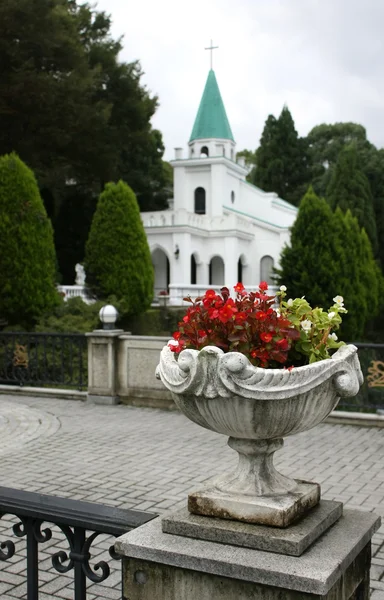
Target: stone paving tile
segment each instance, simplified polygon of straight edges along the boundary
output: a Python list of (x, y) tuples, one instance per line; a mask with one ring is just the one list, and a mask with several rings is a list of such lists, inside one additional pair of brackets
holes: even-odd
[[(0, 396), (0, 437), (1, 441), (0, 482), (4, 486), (96, 502), (124, 508), (134, 508), (159, 513), (184, 506), (188, 492), (199, 487), (210, 477), (233, 467), (236, 463), (236, 454), (228, 448), (224, 437), (198, 427), (179, 413), (123, 406), (95, 406), (76, 401)], [(276, 463), (282, 472), (300, 479), (316, 480), (321, 484), (324, 498), (342, 500), (346, 506), (376, 512), (384, 517), (384, 429), (366, 428), (338, 425), (322, 425), (311, 431), (296, 435), (286, 440), (284, 449), (276, 454)], [(53, 527), (51, 540), (39, 546), (40, 564), (41, 600), (71, 600), (73, 596), (72, 573), (58, 574), (51, 565), (51, 554), (69, 548), (62, 533)], [(25, 597), (25, 539), (16, 539), (17, 553), (10, 561), (0, 564), (0, 596), (2, 600)], [(92, 564), (104, 559), (115, 564), (109, 579), (98, 585), (88, 583), (89, 600), (121, 599), (120, 571), (117, 562), (111, 562), (107, 550), (113, 539), (101, 535), (94, 543)], [(384, 526), (373, 539), (373, 555), (371, 576), (372, 600), (384, 600)], [(0, 522), (0, 540), (11, 536), (15, 518), (6, 514)]]

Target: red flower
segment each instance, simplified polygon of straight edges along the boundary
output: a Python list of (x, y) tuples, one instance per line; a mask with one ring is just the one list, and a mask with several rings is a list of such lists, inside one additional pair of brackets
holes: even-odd
[(260, 338), (263, 342), (268, 343), (272, 341), (273, 337), (273, 336), (271, 333), (263, 332), (260, 334)]
[(266, 321), (264, 320), (268, 317), (267, 316), (266, 312), (262, 311), (257, 311), (255, 314), (255, 318), (260, 321)]
[(204, 297), (205, 299), (212, 300), (216, 298), (216, 294), (215, 290), (211, 289), (210, 289), (206, 291)]
[(240, 282), (234, 286), (234, 291), (239, 294), (242, 295), (244, 293), (246, 293), (244, 287), (244, 285)]
[(289, 343), (287, 339), (283, 338), (276, 342), (276, 346), (278, 347), (280, 351), (288, 351), (289, 349)]
[(168, 343), (168, 347), (169, 347), (171, 351), (178, 354), (179, 353), (183, 350), (185, 346), (185, 342), (182, 340), (177, 341), (175, 340), (170, 340)]
[(268, 283), (264, 281), (262, 281), (259, 285), (259, 289), (263, 291), (266, 291), (268, 288)]
[(234, 302), (231, 298), (229, 298), (223, 308), (220, 309), (219, 312), (218, 316), (219, 320), (223, 323), (225, 323), (229, 321), (233, 318), (234, 314), (238, 312), (238, 310)]
[(236, 324), (240, 324), (244, 323), (247, 319), (248, 318), (248, 314), (245, 312), (238, 312), (235, 317), (235, 322)]

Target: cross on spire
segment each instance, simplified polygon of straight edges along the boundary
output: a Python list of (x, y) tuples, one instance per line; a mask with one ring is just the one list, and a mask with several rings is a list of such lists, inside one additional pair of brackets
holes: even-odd
[(210, 67), (212, 71), (213, 65), (213, 50), (218, 48), (218, 46), (213, 46), (213, 42), (211, 39), (211, 43), (210, 47), (205, 48), (205, 50), (210, 50)]

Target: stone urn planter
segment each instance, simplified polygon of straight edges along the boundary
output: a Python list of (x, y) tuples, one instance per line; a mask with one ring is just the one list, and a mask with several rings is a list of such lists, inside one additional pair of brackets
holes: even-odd
[(289, 478), (278, 472), (273, 463), (273, 453), (282, 447), (284, 437), (310, 429), (323, 421), (337, 405), (340, 397), (356, 396), (363, 379), (355, 345), (347, 345), (339, 348), (332, 358), (290, 370), (282, 369), (266, 369), (254, 367), (244, 355), (236, 352), (225, 353), (217, 347), (208, 346), (199, 351), (190, 349), (182, 351), (177, 358), (167, 345), (163, 348), (156, 374), (171, 393), (177, 406), (190, 420), (210, 430), (229, 436), (228, 445), (239, 453), (238, 467), (232, 472), (216, 477), (203, 489), (189, 495), (188, 508), (191, 513), (280, 527), (286, 527), (320, 501), (320, 488), (318, 484)]

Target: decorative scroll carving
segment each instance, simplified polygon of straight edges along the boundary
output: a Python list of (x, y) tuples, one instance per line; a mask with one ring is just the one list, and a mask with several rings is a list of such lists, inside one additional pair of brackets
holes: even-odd
[(290, 370), (282, 369), (265, 369), (253, 366), (244, 355), (236, 352), (225, 353), (217, 347), (209, 346), (200, 351), (187, 349), (181, 352), (177, 360), (174, 353), (167, 346), (163, 348), (156, 374), (170, 391), (176, 394), (191, 394), (208, 398), (229, 397), (234, 394), (247, 398), (268, 399), (276, 398), (287, 399), (310, 391), (331, 378), (338, 396), (343, 397), (356, 395), (363, 380), (362, 374), (357, 356), (357, 349), (354, 345), (343, 346), (329, 359)]

